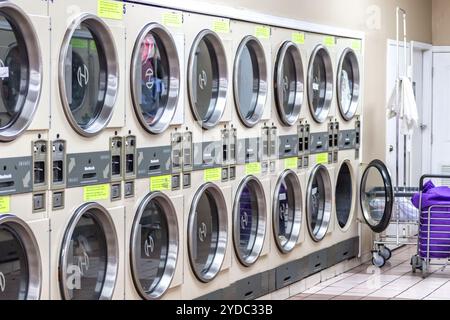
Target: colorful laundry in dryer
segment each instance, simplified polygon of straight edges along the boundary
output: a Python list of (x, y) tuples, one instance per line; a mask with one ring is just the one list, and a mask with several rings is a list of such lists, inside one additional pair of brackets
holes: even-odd
[(422, 196), (418, 193), (413, 196), (412, 203), (419, 209), (421, 201), (421, 209), (419, 235), (419, 255), (423, 258), (450, 258), (450, 188), (445, 186), (437, 187), (429, 180), (424, 186)]

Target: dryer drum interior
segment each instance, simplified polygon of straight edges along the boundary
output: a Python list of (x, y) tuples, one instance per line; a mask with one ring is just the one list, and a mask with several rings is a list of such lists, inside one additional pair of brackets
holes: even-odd
[(40, 254), (38, 245), (32, 232), (26, 223), (14, 216), (10, 215), (0, 215), (0, 300), (35, 300), (39, 299), (41, 291), (41, 275), (42, 275)]
[(224, 197), (220, 189), (216, 184), (208, 183), (199, 188), (193, 200), (189, 217), (188, 228), (188, 248), (190, 261), (193, 272), (200, 281), (205, 282), (209, 282), (214, 279), (220, 271), (224, 259), (227, 243), (227, 209)]
[(355, 53), (352, 49), (348, 48), (343, 53), (339, 65), (337, 79), (337, 86), (338, 102), (340, 113), (345, 120), (351, 120), (356, 114), (359, 101), (360, 85), (360, 72), (358, 60)]
[(298, 178), (295, 172), (288, 170), (281, 174), (276, 185), (273, 197), (273, 206), (272, 210), (273, 214), (273, 226), (276, 243), (279, 249), (283, 253), (287, 253), (293, 250), (296, 244), (300, 234), (302, 207), (301, 198), (302, 200), (301, 186)]
[(361, 179), (360, 194), (360, 202), (363, 216), (367, 224), (374, 232), (381, 233), (388, 227), (391, 217), (394, 199), (393, 188), (389, 172), (387, 168), (383, 162), (378, 160), (373, 160), (365, 170)]
[(148, 131), (156, 134), (165, 131), (170, 124), (175, 114), (178, 101), (180, 86), (180, 68), (176, 45), (172, 37), (167, 29), (161, 25), (155, 23), (151, 23), (142, 30), (135, 44), (132, 58), (131, 69), (131, 89), (134, 107), (138, 118), (142, 126)]
[(8, 2), (2, 2), (0, 5), (0, 141), (11, 141), (18, 137), (30, 124), (36, 111), (42, 86), (42, 68), (41, 53), (38, 39), (32, 24), (25, 13), (15, 5)]
[(215, 127), (219, 122), (225, 109), (228, 86), (228, 77), (227, 64), (225, 50), (221, 41), (217, 34), (209, 30), (204, 30), (198, 34), (194, 41), (189, 58), (188, 77), (188, 86), (190, 105), (195, 118), (205, 130)]
[(64, 110), (67, 118), (72, 127), (80, 134), (84, 136), (91, 136), (96, 134), (107, 126), (112, 116), (118, 89), (119, 68), (116, 47), (110, 30), (100, 18), (90, 14), (83, 14), (72, 22), (65, 35), (60, 54), (59, 63), (59, 89)]
[(131, 235), (130, 249), (131, 255), (130, 257), (132, 274), (135, 286), (142, 298), (147, 299), (158, 299), (165, 293), (170, 286), (175, 270), (178, 257), (178, 225), (176, 211), (172, 203), (168, 197), (162, 193), (157, 192), (148, 194), (141, 203), (136, 214)]
[(339, 226), (342, 228), (346, 227), (349, 221), (354, 200), (353, 197), (353, 186), (354, 184), (351, 165), (346, 161), (341, 166), (339, 171), (335, 189), (335, 202), (336, 214)]
[(107, 210), (97, 203), (86, 203), (77, 209), (71, 219), (65, 232), (62, 244), (59, 265), (59, 284), (62, 297), (67, 300), (100, 300), (111, 299), (113, 294), (118, 272), (118, 241), (114, 224)]
[(327, 169), (324, 165), (319, 165), (312, 170), (308, 186), (306, 199), (307, 201), (306, 206), (307, 210), (308, 226), (309, 233), (313, 240), (317, 242), (322, 240), (325, 237), (330, 224), (332, 207), (332, 189), (331, 180)]
[(248, 127), (253, 127), (260, 121), (263, 114), (267, 96), (267, 65), (264, 50), (259, 40), (253, 36), (247, 36), (242, 41), (238, 48), (235, 60), (233, 84), (234, 90), (234, 97), (237, 111), (242, 122)]
[(262, 184), (256, 177), (248, 176), (241, 183), (237, 191), (234, 206), (234, 244), (237, 256), (240, 262), (245, 266), (250, 266), (256, 262), (262, 250), (264, 242), (266, 227), (266, 217), (267, 211), (264, 190)]
[(283, 123), (290, 126), (294, 125), (298, 120), (303, 102), (304, 96), (304, 76), (303, 65), (300, 50), (293, 42), (288, 41), (283, 44), (278, 53), (275, 69), (275, 97), (278, 113)]
[(310, 111), (313, 117), (316, 122), (323, 123), (328, 117), (333, 96), (333, 73), (331, 57), (326, 47), (322, 45), (318, 45), (312, 53), (309, 64), (308, 77), (308, 95)]

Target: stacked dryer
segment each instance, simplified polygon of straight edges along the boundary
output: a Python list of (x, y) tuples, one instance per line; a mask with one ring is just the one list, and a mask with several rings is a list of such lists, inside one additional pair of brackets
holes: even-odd
[(0, 77), (1, 81), (0, 104), (0, 278), (0, 300), (33, 299), (49, 299), (49, 265), (49, 223), (46, 203), (47, 199), (48, 173), (47, 166), (48, 150), (50, 70), (49, 59), (50, 20), (47, 15), (47, 1), (28, 1), (18, 0), (13, 3), (9, 1), (0, 1)]
[(342, 243), (342, 248), (336, 248), (336, 262), (346, 258), (345, 255), (357, 255), (359, 245), (357, 215), (359, 204), (359, 184), (360, 156), (361, 124), (360, 119), (362, 103), (362, 70), (363, 63), (361, 51), (363, 42), (359, 39), (337, 38), (337, 46), (338, 62), (336, 68), (336, 86), (337, 108), (336, 117), (337, 121), (335, 127), (338, 133), (338, 161), (335, 170), (335, 198), (334, 202), (336, 243)]
[(271, 116), (271, 58), (270, 27), (239, 21), (231, 21), (232, 40), (232, 57), (234, 57), (232, 95), (230, 99), (232, 106), (232, 136), (236, 145), (236, 165), (234, 169), (236, 178), (232, 184), (232, 228), (229, 233), (232, 237), (233, 247), (230, 275), (230, 282), (233, 283), (232, 298), (239, 299), (251, 299), (264, 294), (268, 286), (268, 275), (264, 272), (271, 268), (270, 251), (271, 236), (270, 181), (270, 174), (275, 172), (276, 162), (274, 158), (275, 154), (275, 147), (270, 152), (270, 140), (275, 138)]
[(181, 287), (183, 283), (185, 246), (183, 189), (182, 180), (182, 158), (184, 111), (184, 41), (182, 13), (138, 4), (126, 4), (124, 22), (127, 27), (126, 60), (130, 65), (129, 71), (125, 76), (128, 90), (126, 106), (126, 126), (128, 131), (124, 140), (125, 146), (124, 184), (126, 209), (125, 236), (125, 299), (181, 299)]
[(235, 163), (235, 144), (231, 141), (232, 131), (230, 126), (231, 114), (230, 93), (232, 60), (231, 51), (232, 38), (225, 20), (215, 17), (188, 13), (183, 13), (183, 20), (185, 35), (185, 52), (187, 63), (187, 88), (185, 98), (185, 125), (183, 137), (183, 158), (184, 232), (186, 247), (183, 259), (184, 277), (182, 292), (182, 299), (204, 298), (205, 299), (222, 298), (223, 288), (230, 286), (229, 271), (231, 264), (232, 247), (231, 242), (231, 218), (232, 200), (230, 181), (235, 175), (229, 166)]
[(125, 123), (125, 94), (126, 90), (125, 29), (122, 19), (101, 18), (103, 8), (94, 1), (56, 1), (49, 3), (49, 13), (52, 23), (52, 34), (51, 61), (52, 65), (51, 82), (55, 89), (51, 91), (51, 113), (50, 146), (51, 150), (50, 205), (51, 234), (50, 261), (51, 299), (124, 299), (124, 263), (125, 259), (124, 236), (124, 209), (122, 184), (124, 143), (122, 136)]

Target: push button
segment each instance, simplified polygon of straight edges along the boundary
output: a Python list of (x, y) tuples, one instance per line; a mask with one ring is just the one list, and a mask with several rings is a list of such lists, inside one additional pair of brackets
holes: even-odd
[(33, 211), (40, 211), (44, 209), (44, 194), (37, 194), (33, 196)]

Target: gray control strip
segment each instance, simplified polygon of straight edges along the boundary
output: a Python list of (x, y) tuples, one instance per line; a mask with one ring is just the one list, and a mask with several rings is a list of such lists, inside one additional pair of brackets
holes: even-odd
[(67, 187), (70, 188), (88, 185), (107, 183), (111, 182), (111, 154), (109, 151), (97, 152), (74, 154), (67, 154)]
[(261, 138), (248, 138), (244, 139), (238, 139), (237, 156), (237, 164), (243, 164), (259, 162), (261, 161)]
[(356, 147), (356, 130), (345, 130), (339, 132), (339, 137), (338, 142), (339, 150), (348, 150), (355, 149)]
[(279, 139), (279, 158), (282, 159), (294, 157), (298, 157), (298, 135), (288, 135), (284, 136), (280, 136)]
[(194, 143), (194, 153), (193, 158), (194, 162), (193, 169), (196, 170), (202, 170), (204, 169), (222, 167), (222, 141), (212, 141), (210, 142)]
[(32, 191), (32, 156), (28, 157), (6, 158), (0, 159), (0, 195), (10, 195), (14, 194), (27, 193)]
[(310, 154), (315, 154), (319, 153), (328, 152), (329, 150), (329, 136), (328, 132), (324, 132), (320, 133), (311, 133), (310, 136)]
[(153, 176), (169, 174), (171, 173), (171, 159), (172, 149), (170, 145), (166, 146), (146, 148), (141, 148), (137, 150), (137, 178), (147, 178)]

